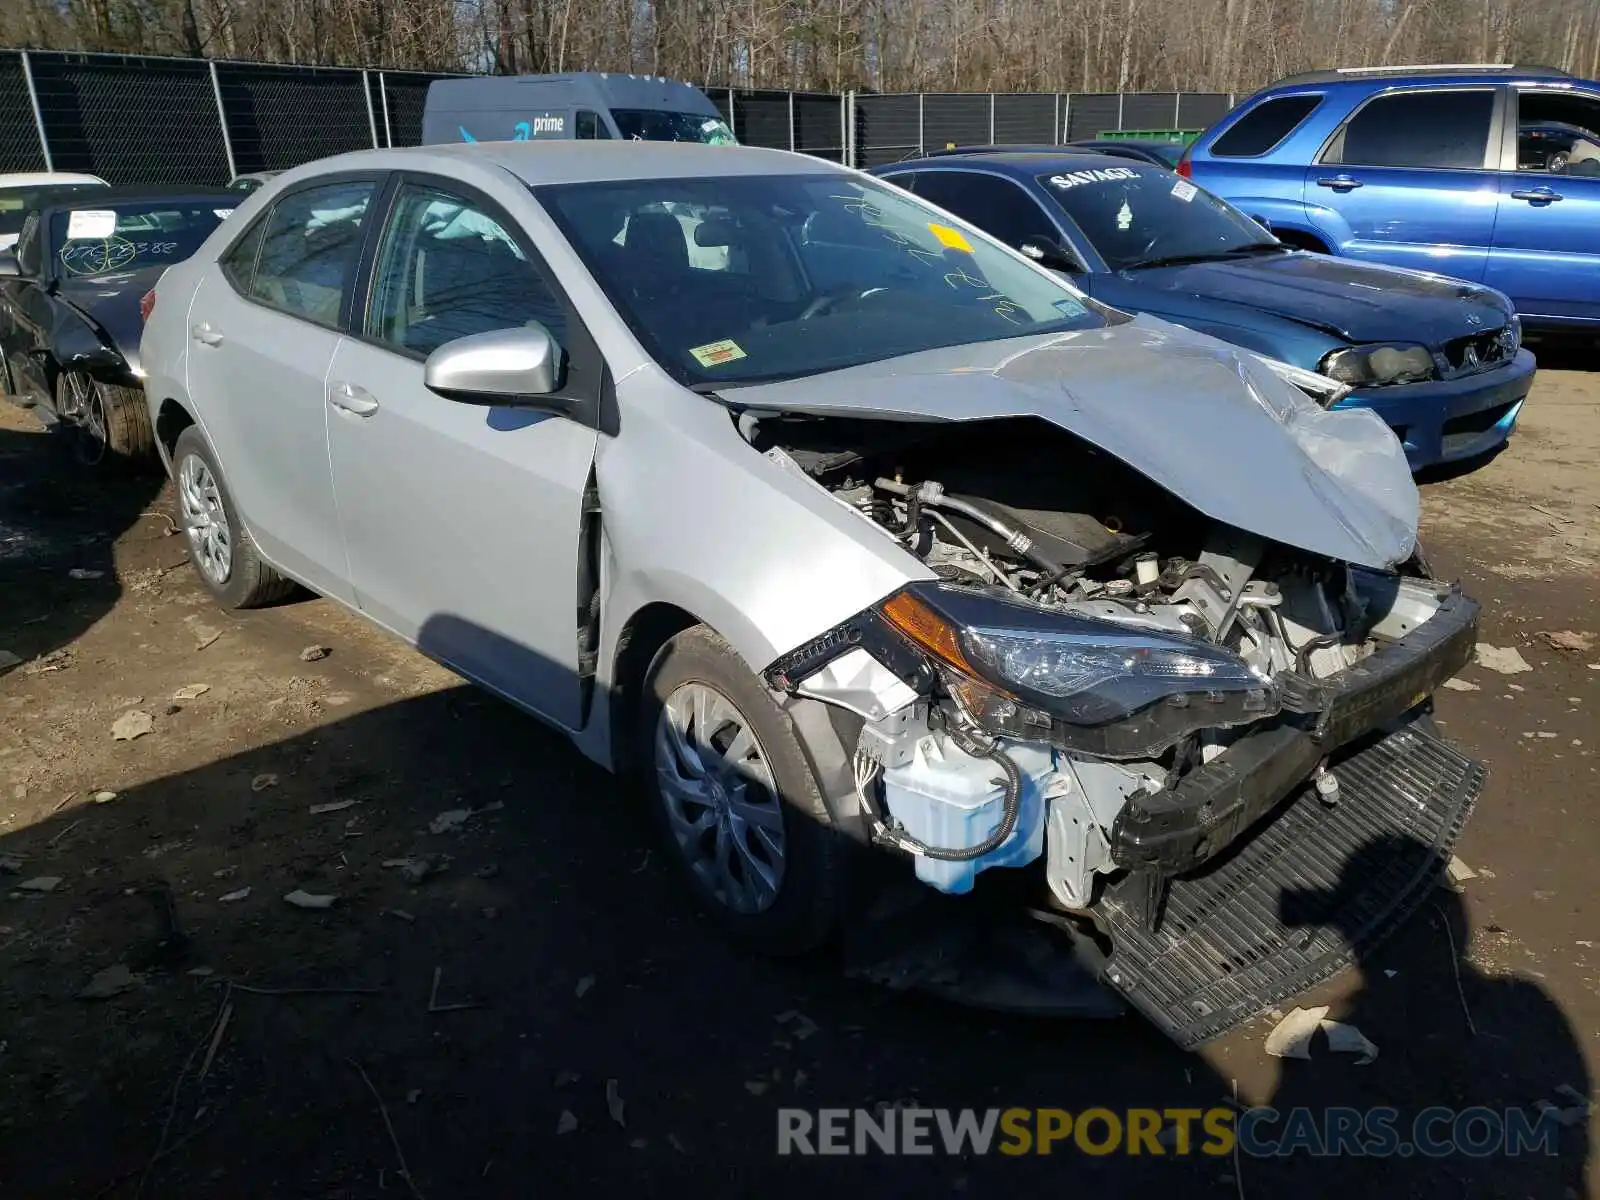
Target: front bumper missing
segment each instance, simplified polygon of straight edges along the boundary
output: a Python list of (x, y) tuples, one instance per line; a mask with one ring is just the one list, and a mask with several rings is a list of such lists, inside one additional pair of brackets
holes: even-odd
[(1169, 883), (1160, 928), (1150, 930), (1134, 878), (1108, 889), (1097, 912), (1114, 947), (1101, 978), (1181, 1046), (1191, 1049), (1336, 973), (1371, 950), (1416, 908), (1433, 885), (1484, 785), (1485, 770), (1413, 723), (1343, 758), (1335, 765), (1341, 784), (1339, 804), (1328, 808), (1309, 785), (1254, 836), (1198, 874)]
[(1414, 631), (1333, 678), (1315, 683), (1282, 676), (1278, 682), (1287, 713), (1239, 740), (1213, 763), (1194, 769), (1172, 788), (1131, 798), (1113, 824), (1110, 851), (1117, 865), (1133, 872), (1153, 895), (1159, 879), (1193, 870), (1221, 852), (1304, 781), (1327, 755), (1409, 712), (1470, 661), (1477, 638), (1479, 606), (1454, 587), (1443, 591), (1440, 608)]

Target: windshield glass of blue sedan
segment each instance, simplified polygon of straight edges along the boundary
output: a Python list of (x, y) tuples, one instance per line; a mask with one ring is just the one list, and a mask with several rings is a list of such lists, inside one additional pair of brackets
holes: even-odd
[(190, 202), (152, 202), (111, 207), (86, 207), (57, 213), (52, 218), (49, 242), (65, 276), (97, 275), (174, 264), (191, 256), (232, 208), (231, 197)]
[(1158, 168), (1132, 165), (1054, 173), (1038, 177), (1044, 188), (1066, 212), (1112, 271), (1178, 260), (1192, 261), (1250, 251), (1255, 247), (1276, 245), (1260, 225), (1190, 182)]
[(661, 365), (683, 383), (720, 385), (799, 377), (945, 346), (1101, 326), (1108, 318), (1082, 296), (895, 189), (829, 175), (783, 175), (615, 182), (542, 187), (537, 194), (635, 334)]

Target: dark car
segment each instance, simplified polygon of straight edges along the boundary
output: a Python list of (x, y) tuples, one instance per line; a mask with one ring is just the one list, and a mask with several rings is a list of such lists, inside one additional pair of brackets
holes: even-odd
[(1094, 151), (1117, 157), (1123, 157), (1150, 163), (1170, 169), (1175, 168), (1189, 142), (1182, 140), (1131, 140), (1096, 138), (1073, 141), (1067, 144), (1069, 148)]
[(244, 198), (240, 193), (219, 189), (96, 188), (92, 193), (54, 196), (26, 215), (14, 250), (0, 251), (0, 383), (25, 406), (72, 432), (79, 457), (90, 465), (141, 460), (154, 454), (142, 384), (139, 345), (142, 329), (140, 302), (166, 268), (190, 256)]
[(877, 168), (874, 173), (900, 184), (1060, 272), (1096, 299), (1125, 311), (1149, 313), (1347, 384), (1353, 389), (1339, 405), (1371, 407), (1396, 432), (1414, 469), (1482, 454), (1506, 442), (1535, 375), (1534, 357), (1520, 346), (1521, 327), (1507, 296), (1481, 285), (1296, 250), (1277, 241), (1263, 225), (1174, 173), (1149, 164), (1084, 153), (997, 153), (932, 158)]

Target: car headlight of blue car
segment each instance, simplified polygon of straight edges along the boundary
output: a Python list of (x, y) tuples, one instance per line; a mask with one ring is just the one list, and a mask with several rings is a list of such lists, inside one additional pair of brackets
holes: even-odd
[(1422, 345), (1401, 343), (1353, 347), (1336, 350), (1325, 356), (1320, 365), (1321, 372), (1329, 377), (1356, 387), (1422, 381), (1434, 378), (1435, 366), (1432, 352)]

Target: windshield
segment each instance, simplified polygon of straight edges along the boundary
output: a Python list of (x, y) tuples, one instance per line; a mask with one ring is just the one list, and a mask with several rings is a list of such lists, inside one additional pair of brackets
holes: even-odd
[(15, 235), (20, 232), (25, 218), (29, 210), (41, 207), (53, 199), (79, 192), (106, 187), (102, 184), (81, 183), (77, 184), (57, 184), (36, 188), (0, 189), (0, 235)]
[(1053, 197), (1112, 270), (1223, 258), (1241, 254), (1279, 252), (1282, 248), (1262, 227), (1221, 200), (1166, 170), (1130, 162), (1113, 167), (1062, 172), (1037, 177), (1047, 193)]
[(733, 132), (726, 123), (717, 117), (700, 114), (647, 109), (612, 109), (611, 114), (621, 138), (635, 140), (691, 142), (706, 144), (736, 144)]
[(799, 377), (945, 346), (1103, 326), (1107, 311), (898, 189), (837, 174), (672, 179), (545, 186), (534, 190), (629, 326), (655, 359), (681, 383), (708, 388)]
[(66, 276), (95, 275), (175, 263), (189, 257), (239, 202), (233, 196), (220, 196), (197, 200), (146, 201), (103, 207), (87, 207), (54, 213), (49, 242)]

